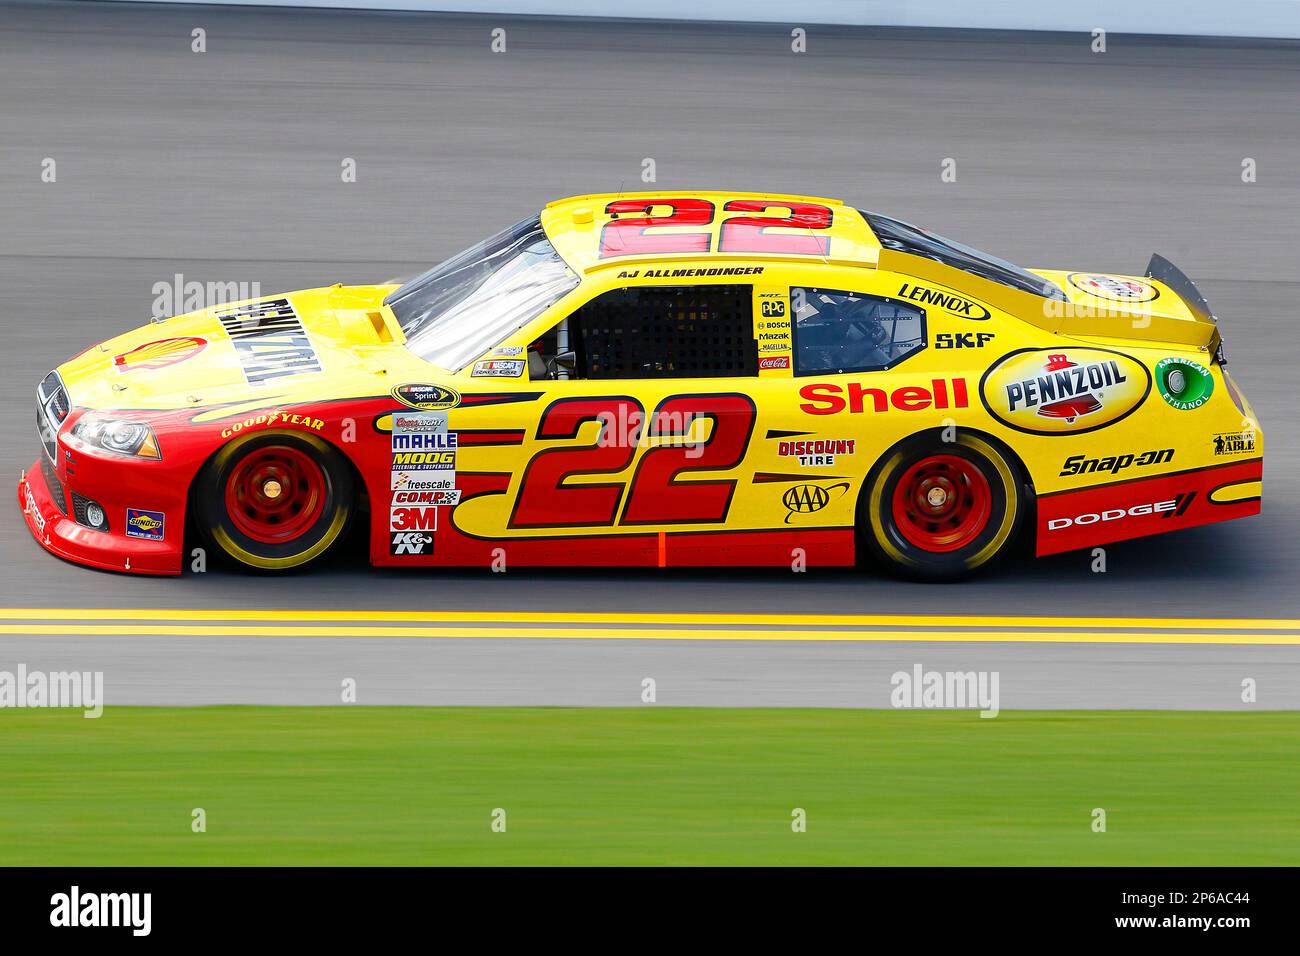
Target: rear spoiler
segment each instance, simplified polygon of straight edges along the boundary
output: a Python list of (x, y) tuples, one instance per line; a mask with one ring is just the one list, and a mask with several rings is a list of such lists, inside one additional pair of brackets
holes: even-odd
[(1226, 365), (1221, 336), (1217, 328), (1217, 318), (1212, 312), (1208, 303), (1189, 277), (1168, 260), (1158, 254), (1153, 254), (1145, 270), (1145, 276), (1156, 280), (1164, 284), (1178, 296), (1197, 319), (1215, 326), (1214, 334), (1209, 344), (1210, 351), (1214, 353), (1219, 364)]

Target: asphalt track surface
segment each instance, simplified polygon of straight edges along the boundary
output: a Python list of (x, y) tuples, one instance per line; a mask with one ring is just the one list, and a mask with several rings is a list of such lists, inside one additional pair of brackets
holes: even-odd
[[(894, 670), (999, 670), (1004, 707), (1300, 708), (1300, 482), (1297, 476), (1297, 211), (1300, 207), (1300, 48), (1293, 44), (1110, 37), (1106, 54), (1091, 53), (1089, 36), (810, 28), (807, 54), (791, 54), (788, 27), (573, 21), (260, 9), (0, 3), (0, 461), (12, 480), (35, 457), (32, 390), (43, 373), (86, 345), (148, 320), (159, 280), (259, 282), (263, 292), (408, 276), (561, 195), (641, 187), (642, 159), (655, 159), (658, 186), (790, 191), (835, 196), (917, 222), (1026, 265), (1135, 273), (1159, 250), (1195, 278), (1220, 317), (1233, 370), (1257, 409), (1268, 441), (1262, 517), (1109, 547), (1107, 573), (1092, 574), (1086, 552), (1018, 562), (959, 587), (904, 584), (847, 571), (378, 572), (353, 559), (285, 581), (212, 570), (167, 581), (82, 570), (44, 554), (30, 538), (13, 503), (0, 509), (0, 668), (103, 669), (111, 703), (331, 702), (343, 678), (357, 678), (361, 703), (629, 704), (640, 700), (642, 678), (655, 677), (660, 704), (885, 706)], [(436, 636), (329, 636), (240, 633), (240, 623), (197, 624), (186, 608), (411, 610), (430, 628), (446, 610), (483, 612), (484, 621), (444, 622)], [(774, 630), (772, 615), (831, 615), (793, 627), (837, 636), (728, 641), (703, 628), (670, 640), (634, 630), (639, 616), (758, 614), (758, 623), (723, 626), (741, 633)], [(1134, 620), (1214, 619), (1186, 640), (1155, 644)], [(66, 608), (127, 608), (115, 634), (58, 616)], [(1254, 619), (1278, 619), (1273, 644), (1219, 641)], [(513, 632), (565, 627), (574, 612), (608, 612), (610, 623), (575, 626), (570, 640)], [(881, 640), (838, 618), (844, 615), (902, 616)], [(491, 616), (536, 611), (547, 619), (516, 622), (489, 637)], [(918, 624), (911, 615), (970, 616), (969, 628)], [(986, 624), (991, 616), (1038, 615), (1040, 625)], [(131, 613), (169, 613), (153, 635)], [(1240, 703), (1242, 679), (1259, 681), (1259, 703)], [(507, 29), (506, 53), (489, 51), (491, 29)], [(340, 182), (342, 158), (357, 160), (358, 182)], [(190, 52), (193, 28), (206, 29), (208, 53)], [(43, 158), (57, 160), (57, 182), (40, 182)], [(940, 164), (955, 158), (957, 182), (940, 182)], [(1244, 158), (1256, 161), (1257, 182), (1241, 182)], [(1101, 614), (1125, 622), (1102, 630), (1086, 621)]]

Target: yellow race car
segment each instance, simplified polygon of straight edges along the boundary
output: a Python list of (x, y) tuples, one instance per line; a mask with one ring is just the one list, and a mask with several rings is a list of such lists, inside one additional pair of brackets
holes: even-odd
[(559, 201), (401, 286), (330, 287), (220, 305), (138, 329), (91, 348), (49, 373), (37, 388), (41, 455), (17, 489), (31, 532), (48, 551), (91, 566), (160, 574), (181, 573), (188, 529), (237, 565), (268, 572), (301, 567), (331, 551), (359, 513), (367, 523), (370, 561), (389, 566), (627, 565), (632, 566), (848, 566), (866, 555), (901, 574), (934, 580), (957, 577), (987, 564), (1027, 537), (1043, 555), (1258, 513), (1264, 445), (1253, 411), (1227, 374), (1216, 320), (1189, 279), (1157, 255), (1142, 277), (1026, 269), (886, 216), (815, 197), (695, 191), (583, 196)]

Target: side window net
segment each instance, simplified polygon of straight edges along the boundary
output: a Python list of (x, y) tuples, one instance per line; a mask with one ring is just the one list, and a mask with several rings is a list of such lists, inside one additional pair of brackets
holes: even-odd
[(791, 302), (794, 324), (795, 375), (874, 371), (890, 369), (926, 346), (924, 311), (912, 305), (858, 293), (809, 287), (798, 287), (791, 290)]
[(757, 346), (754, 338), (752, 312), (752, 285), (704, 285), (679, 287), (632, 287), (611, 291), (584, 305), (569, 318), (569, 334), (577, 353), (579, 377), (591, 379), (619, 379), (752, 376), (757, 374)]

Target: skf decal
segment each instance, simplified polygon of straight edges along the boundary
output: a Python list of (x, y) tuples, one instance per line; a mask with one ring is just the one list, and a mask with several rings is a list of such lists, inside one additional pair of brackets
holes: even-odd
[(940, 332), (935, 335), (934, 348), (939, 349), (981, 348), (995, 339), (995, 334), (983, 332), (975, 333), (968, 332), (948, 333)]
[(828, 415), (841, 413), (860, 414), (869, 409), (878, 413), (887, 412), (892, 408), (899, 411), (918, 411), (932, 408), (938, 410), (968, 407), (967, 385), (964, 379), (934, 379), (929, 386), (903, 386), (889, 391), (852, 382), (846, 387), (830, 383), (819, 383), (803, 386), (798, 393), (805, 401), (798, 407), (807, 414)]
[(1151, 388), (1151, 376), (1144, 365), (1121, 353), (1098, 349), (1053, 348), (1012, 352), (987, 371), (980, 382), (981, 399), (992, 416), (1011, 428), (1024, 433), (1049, 435), (1092, 431), (1120, 421), (1141, 406)]
[(143, 509), (127, 508), (126, 513), (126, 536), (145, 540), (160, 541), (164, 540), (165, 522), (165, 513)]
[(990, 318), (990, 312), (986, 307), (969, 299), (952, 293), (904, 283), (898, 293), (899, 297), (927, 305), (934, 305), (952, 314), (969, 320), (982, 321)]
[(432, 554), (433, 536), (419, 531), (391, 532), (390, 554), (394, 556), (417, 556)]
[(1135, 303), (1153, 301), (1159, 296), (1159, 290), (1140, 279), (1100, 274), (1071, 273), (1066, 278), (1073, 287), (1096, 298), (1112, 301)]
[(855, 453), (856, 439), (817, 439), (794, 441), (781, 440), (778, 445), (778, 456), (783, 457), (791, 457), (797, 459), (801, 467), (820, 467), (833, 466), (838, 456), (849, 456)]
[(215, 314), (229, 336), (234, 346), (246, 379), (250, 384), (259, 385), (278, 378), (322, 371), (316, 352), (290, 301), (285, 297), (216, 310)]
[(435, 410), (452, 408), (460, 404), (461, 396), (454, 390), (440, 385), (424, 384), (403, 384), (393, 388), (391, 394), (394, 399), (409, 407), (419, 410)]
[(273, 411), (249, 417), (233, 423), (222, 429), (220, 434), (222, 438), (228, 438), (244, 430), (254, 428), (288, 426), (304, 428), (320, 431), (324, 426), (323, 420), (281, 411)]
[(521, 359), (490, 359), (476, 362), (472, 371), (472, 377), (479, 378), (517, 378), (523, 375), (526, 362)]
[(825, 487), (811, 484), (796, 485), (786, 490), (782, 497), (782, 505), (788, 510), (784, 523), (789, 524), (796, 515), (816, 513), (827, 507), (834, 498), (838, 498), (848, 490), (849, 485), (846, 481)]
[(1144, 451), (1139, 454), (1125, 454), (1100, 458), (1087, 458), (1082, 455), (1076, 455), (1066, 459), (1059, 476), (1073, 476), (1083, 474), (1103, 473), (1114, 474), (1132, 467), (1142, 467), (1172, 462), (1175, 453), (1174, 449)]
[(199, 337), (176, 337), (149, 342), (114, 357), (114, 366), (119, 373), (143, 369), (155, 370), (179, 363), (198, 355), (208, 344), (206, 339)]

